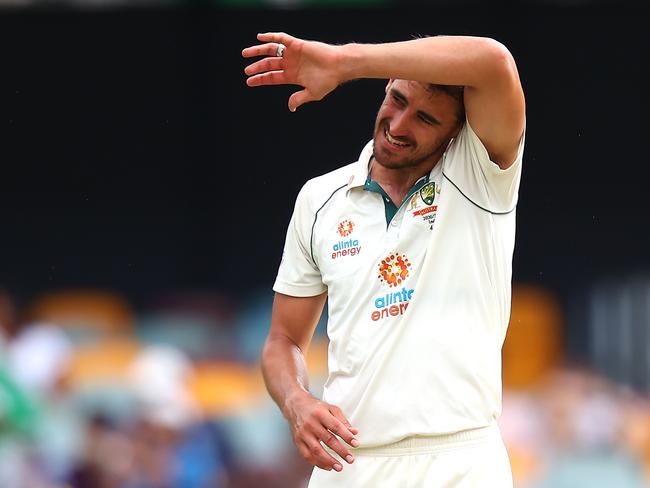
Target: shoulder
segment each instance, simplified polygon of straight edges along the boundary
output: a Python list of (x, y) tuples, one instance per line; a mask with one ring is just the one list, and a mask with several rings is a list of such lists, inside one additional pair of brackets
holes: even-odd
[(338, 193), (344, 190), (348, 185), (355, 174), (356, 166), (359, 162), (354, 162), (327, 173), (308, 180), (303, 186), (299, 195), (298, 200), (307, 205), (315, 211), (316, 211), (334, 197)]
[(522, 134), (517, 152), (510, 164), (501, 166), (491, 159), (488, 150), (467, 121), (445, 153), (443, 161), (443, 175), (462, 196), (477, 207), (495, 214), (508, 213), (513, 210), (517, 202), (522, 169), (522, 163), (525, 135)]
[(525, 128), (518, 142), (518, 147), (516, 152), (514, 158), (504, 165), (504, 168), (492, 159), (487, 148), (467, 119), (458, 134), (452, 141), (446, 152), (446, 158), (452, 163), (456, 158), (467, 162), (467, 160), (478, 162), (487, 172), (505, 174), (514, 170), (508, 171), (511, 167), (520, 163), (523, 155), (525, 140)]

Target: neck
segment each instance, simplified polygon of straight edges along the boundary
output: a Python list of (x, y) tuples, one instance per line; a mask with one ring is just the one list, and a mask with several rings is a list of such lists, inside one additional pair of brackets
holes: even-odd
[(430, 162), (424, 162), (420, 165), (406, 168), (387, 168), (378, 163), (373, 156), (370, 168), (372, 179), (378, 183), (386, 192), (396, 205), (400, 205), (408, 192), (420, 178), (430, 173), (433, 168), (438, 164), (440, 158)]

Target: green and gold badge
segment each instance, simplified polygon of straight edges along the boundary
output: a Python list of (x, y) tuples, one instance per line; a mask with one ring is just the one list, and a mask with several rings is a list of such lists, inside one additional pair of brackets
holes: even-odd
[(430, 205), (434, 202), (436, 190), (435, 192), (435, 182), (430, 182), (424, 186), (420, 190), (420, 196), (422, 200), (426, 205)]

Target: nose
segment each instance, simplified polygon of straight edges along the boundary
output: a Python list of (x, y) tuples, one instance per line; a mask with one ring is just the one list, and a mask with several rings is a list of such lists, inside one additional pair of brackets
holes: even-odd
[(408, 130), (407, 123), (407, 114), (405, 109), (394, 114), (389, 124), (389, 129), (392, 136), (396, 137), (403, 136), (407, 135)]

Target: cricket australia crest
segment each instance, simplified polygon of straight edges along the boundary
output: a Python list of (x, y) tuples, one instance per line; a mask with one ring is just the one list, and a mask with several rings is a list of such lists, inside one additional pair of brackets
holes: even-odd
[(420, 196), (422, 200), (427, 206), (431, 205), (434, 201), (436, 192), (435, 186), (435, 182), (430, 182), (424, 186), (420, 190)]

